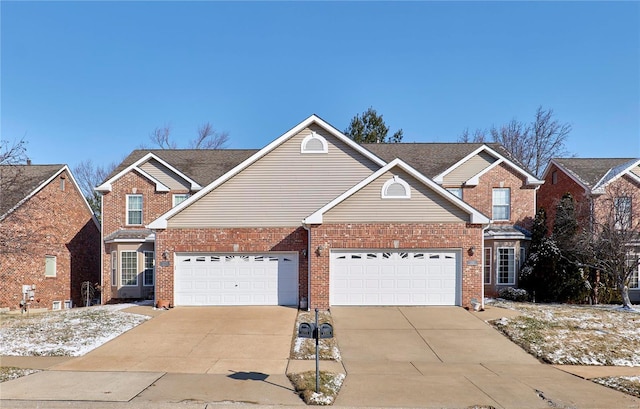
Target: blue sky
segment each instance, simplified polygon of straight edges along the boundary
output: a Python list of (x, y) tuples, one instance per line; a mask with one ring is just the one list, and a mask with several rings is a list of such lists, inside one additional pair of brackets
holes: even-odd
[(393, 131), (403, 127), (405, 142), (454, 142), (464, 129), (486, 128), (516, 119), (530, 122), (538, 106), (553, 109), (557, 120), (573, 125), (567, 148), (579, 157), (640, 157), (640, 2), (150, 2), (0, 2), (1, 21), (1, 137), (5, 140), (25, 139), (33, 163), (66, 163), (72, 166), (88, 158), (100, 165), (122, 160), (131, 150), (149, 142), (149, 134), (157, 127), (170, 123), (174, 139), (184, 147), (199, 125), (207, 121), (230, 135), (230, 148), (261, 148), (313, 113), (344, 131), (352, 117), (373, 105)]

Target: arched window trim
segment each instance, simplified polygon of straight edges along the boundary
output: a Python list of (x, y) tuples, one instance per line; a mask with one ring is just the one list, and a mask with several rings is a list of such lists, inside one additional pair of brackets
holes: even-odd
[[(312, 134), (306, 136), (301, 143), (301, 153), (310, 154), (324, 154), (328, 153), (328, 145), (326, 139), (320, 135), (315, 132), (310, 133)], [(322, 150), (307, 150), (307, 144), (313, 140), (317, 140), (321, 142), (322, 146)]]
[[(381, 193), (381, 197), (384, 199), (411, 199), (411, 190), (409, 184), (396, 175), (390, 179), (385, 182), (382, 188)], [(401, 196), (395, 196), (387, 194), (388, 190), (393, 184), (399, 184), (403, 186), (405, 191), (405, 195)]]

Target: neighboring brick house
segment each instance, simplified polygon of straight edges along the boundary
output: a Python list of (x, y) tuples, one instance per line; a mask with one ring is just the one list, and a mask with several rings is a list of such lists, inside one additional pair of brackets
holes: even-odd
[(0, 282), (0, 308), (20, 309), (23, 298), (29, 299), (29, 294), (23, 295), (23, 286), (35, 286), (29, 307), (36, 308), (61, 309), (84, 305), (82, 294), (82, 283), (88, 281), (94, 286), (100, 283), (100, 239), (99, 224), (67, 165), (29, 165), (0, 165)]
[[(157, 300), (177, 305), (304, 304), (325, 309), (333, 305), (461, 305), (467, 307), (484, 297), (483, 270), (490, 280), (498, 270), (505, 285), (514, 285), (520, 249), (528, 238), (513, 225), (526, 226), (535, 213), (535, 189), (541, 182), (515, 164), (498, 146), (477, 144), (402, 144), (407, 150), (396, 154), (390, 149), (400, 145), (360, 146), (314, 114), (259, 151), (224, 150), (214, 151), (170, 150), (134, 151), (97, 190), (103, 194), (103, 256), (104, 300), (152, 295)], [(442, 169), (429, 168), (417, 158), (436, 158)], [(483, 257), (496, 251), (501, 254), (483, 269)], [(461, 188), (464, 201), (451, 192), (446, 189)], [(495, 223), (486, 215), (497, 214)], [(416, 157), (405, 154), (418, 150)]]
[[(557, 204), (566, 193), (570, 193), (574, 199), (576, 211), (579, 222), (586, 225), (601, 219), (606, 211), (605, 207), (612, 207), (607, 203), (612, 199), (619, 205), (620, 210), (629, 211), (629, 216), (636, 215), (640, 200), (640, 159), (636, 158), (555, 158), (550, 161), (543, 175), (545, 183), (540, 189), (538, 195), (539, 206), (545, 209), (547, 216), (547, 224), (550, 231), (554, 223)], [(629, 295), (632, 301), (636, 302), (640, 301), (640, 287), (638, 283), (638, 272), (631, 279)], [(638, 224), (638, 220), (629, 220), (634, 226)]]

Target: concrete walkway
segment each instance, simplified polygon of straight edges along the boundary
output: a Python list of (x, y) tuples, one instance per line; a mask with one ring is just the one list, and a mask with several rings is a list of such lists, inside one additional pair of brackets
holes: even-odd
[[(218, 408), (304, 407), (284, 373), (314, 369), (314, 362), (288, 361), (296, 310), (282, 307), (215, 307), (211, 308), (178, 308), (168, 311), (154, 310), (155, 317), (81, 358), (1, 357), (0, 365), (39, 368), (45, 371), (0, 384), (0, 407), (5, 408), (175, 408), (204, 408), (211, 402)], [(585, 372), (579, 377), (566, 372), (569, 368), (542, 365), (483, 321), (517, 312), (495, 308), (475, 313), (452, 307), (335, 308), (331, 310), (344, 362), (321, 362), (321, 369), (348, 373), (335, 407), (387, 407), (466, 408), (473, 405), (488, 405), (498, 408), (640, 408), (640, 400), (586, 380), (596, 377), (595, 373), (614, 373), (615, 368), (600, 367), (601, 372)]]
[(427, 408), (469, 407), (475, 405), (485, 405), (497, 408), (640, 408), (640, 400), (561, 371), (549, 365), (542, 364), (483, 321), (517, 313), (509, 310), (470, 313), (461, 308), (445, 307), (371, 307), (333, 307), (332, 312), (347, 377), (335, 404), (341, 406), (418, 407)]

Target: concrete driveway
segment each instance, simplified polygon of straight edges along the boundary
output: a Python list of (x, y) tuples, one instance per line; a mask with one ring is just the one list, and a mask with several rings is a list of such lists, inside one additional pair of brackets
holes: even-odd
[(332, 307), (332, 315), (347, 377), (335, 404), (341, 406), (411, 407), (434, 408), (459, 408), (477, 405), (485, 405), (500, 408), (640, 408), (640, 400), (542, 364), (483, 321), (490, 318), (487, 313), (471, 313), (459, 307)]
[(83, 371), (156, 372), (191, 374), (220, 374), (229, 375), (235, 372), (251, 371), (267, 374), (284, 374), (287, 366), (297, 309), (284, 307), (235, 307), (182, 307), (171, 309), (140, 325), (82, 357), (77, 358), (56, 366), (55, 370)]

